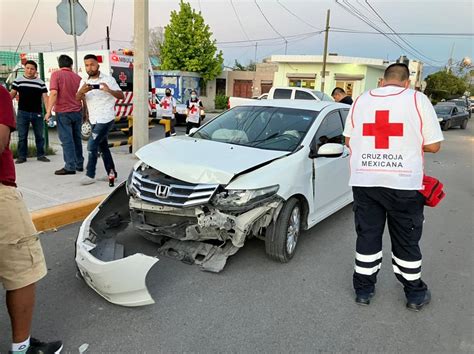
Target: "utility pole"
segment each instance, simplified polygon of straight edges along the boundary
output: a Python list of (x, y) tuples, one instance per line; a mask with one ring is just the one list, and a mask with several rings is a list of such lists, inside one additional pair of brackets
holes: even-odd
[(287, 55), (287, 50), (288, 42), (285, 38), (285, 55)]
[(75, 15), (74, 4), (77, 0), (69, 0), (70, 16), (72, 33), (73, 37), (74, 45), (74, 70), (77, 74), (78, 70), (78, 66), (77, 51), (78, 50), (77, 45), (76, 25), (75, 20)]
[(323, 64), (321, 78), (321, 92), (325, 93), (324, 92), (325, 86), (326, 66), (327, 58), (328, 38), (329, 29), (330, 15), (330, 11), (328, 8), (327, 13), (326, 23), (325, 36), (324, 48), (323, 59)]
[(149, 139), (148, 130), (148, 64), (149, 60), (148, 56), (149, 44), (149, 24), (148, 20), (149, 14), (149, 0), (134, 0), (134, 69), (133, 74), (134, 80), (133, 113), (134, 111), (133, 122), (133, 152), (135, 152), (148, 143)]
[(453, 64), (453, 57), (455, 45), (455, 42), (453, 42), (453, 43), (450, 55), (450, 59), (448, 60), (447, 69), (446, 67), (446, 72), (449, 73), (451, 72), (451, 68)]
[(106, 29), (106, 39), (107, 49), (110, 50), (110, 33), (109, 26), (107, 26)]

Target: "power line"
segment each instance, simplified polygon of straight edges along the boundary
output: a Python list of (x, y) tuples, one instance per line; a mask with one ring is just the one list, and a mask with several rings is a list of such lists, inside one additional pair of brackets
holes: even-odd
[(37, 0), (36, 6), (35, 7), (30, 18), (24, 31), (16, 48), (15, 53), (17, 53), (23, 39), (26, 33), (33, 18), (39, 5), (40, 1), (41, 0)]
[[(365, 23), (378, 32), (383, 35), (393, 43), (406, 52), (416, 58), (418, 55), (405, 47), (395, 39), (387, 35), (375, 24), (363, 14), (355, 7), (346, 0), (342, 0), (344, 4), (341, 3), (337, 0), (334, 1), (346, 11), (357, 18)], [(430, 64), (434, 65), (431, 62)]]
[(318, 30), (322, 30), (319, 28), (317, 28), (300, 17), (293, 12), (280, 2), (280, 0), (277, 0), (277, 3), (282, 7), (289, 13), (299, 20), (304, 23), (308, 26), (312, 28)]
[[(254, 0), (254, 1), (260, 12), (268, 24), (273, 30), (276, 33), (283, 39), (285, 40), (285, 43), (287, 43), (287, 41), (285, 37), (279, 32), (276, 29), (271, 23), (265, 15), (260, 7), (257, 2), (257, 0)], [(286, 50), (285, 51), (286, 53)]]
[(238, 14), (236, 10), (232, 0), (230, 0), (230, 2), (236, 17), (242, 30), (242, 31), (247, 39), (248, 40), (250, 40), (248, 34), (246, 32)]
[(431, 61), (442, 63), (425, 55), (414, 47), (406, 40), (398, 34), (397, 33), (382, 17), (368, 1), (369, 0), (365, 0), (365, 2), (380, 19), (396, 36), (417, 53), (426, 59), (427, 59)]
[(464, 36), (473, 37), (474, 33), (460, 32), (456, 33), (450, 32), (442, 33), (444, 32), (399, 32), (395, 33), (391, 32), (377, 32), (360, 30), (356, 29), (352, 29), (337, 27), (331, 27), (332, 32), (344, 32), (358, 34), (367, 34), (388, 35), (392, 35), (415, 36), (447, 36), (462, 37)]

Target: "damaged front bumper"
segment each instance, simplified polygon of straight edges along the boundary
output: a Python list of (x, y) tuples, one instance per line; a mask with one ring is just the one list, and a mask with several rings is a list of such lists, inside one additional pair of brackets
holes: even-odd
[(112, 303), (125, 306), (141, 306), (155, 303), (146, 286), (146, 276), (150, 269), (159, 259), (139, 253), (124, 258), (124, 246), (116, 242), (115, 237), (129, 225), (128, 197), (125, 188), (124, 182), (110, 194), (111, 195), (100, 204), (96, 208), (84, 221), (80, 229), (76, 244), (76, 263), (80, 273), (86, 283), (100, 295)]
[(275, 221), (283, 204), (283, 200), (275, 196), (250, 209), (224, 212), (209, 204), (185, 208), (158, 205), (142, 200), (137, 196), (128, 197), (126, 186), (123, 182), (117, 189), (92, 212), (82, 224), (76, 243), (76, 263), (85, 282), (99, 294), (112, 303), (125, 306), (140, 306), (154, 303), (146, 285), (146, 275), (159, 259), (140, 253), (132, 254), (125, 257), (127, 247), (117, 242), (117, 237), (129, 226), (144, 238), (157, 244), (155, 254), (168, 256), (190, 264), (198, 264), (204, 271), (219, 272), (224, 268), (228, 258), (237, 252), (244, 245), (246, 238), (263, 236), (267, 227)]

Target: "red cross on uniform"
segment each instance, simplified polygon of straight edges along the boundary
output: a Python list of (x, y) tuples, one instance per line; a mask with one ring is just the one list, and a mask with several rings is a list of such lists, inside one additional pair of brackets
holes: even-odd
[(392, 136), (403, 136), (403, 123), (389, 123), (389, 110), (382, 110), (376, 111), (375, 118), (375, 123), (363, 123), (363, 136), (375, 136), (375, 149), (389, 149), (389, 138)]
[(198, 111), (197, 110), (197, 109), (195, 105), (194, 104), (190, 110), (190, 113), (193, 114)]
[(162, 106), (164, 109), (168, 109), (169, 105), (168, 101), (165, 99), (164, 101), (163, 99)]

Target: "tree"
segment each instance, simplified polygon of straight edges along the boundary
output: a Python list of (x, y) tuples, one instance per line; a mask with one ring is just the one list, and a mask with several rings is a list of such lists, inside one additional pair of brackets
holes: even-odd
[(160, 46), (162, 45), (164, 37), (163, 32), (163, 28), (161, 27), (154, 27), (156, 28), (151, 28), (149, 31), (149, 54), (155, 56), (160, 56)]
[(164, 43), (160, 46), (161, 54), (161, 68), (164, 70), (179, 70), (195, 72), (199, 72), (205, 81), (214, 79), (222, 72), (223, 58), (222, 51), (217, 52), (216, 41), (211, 39), (212, 33), (209, 26), (205, 23), (201, 14), (192, 9), (190, 4), (181, 0), (179, 12), (173, 11), (171, 14), (170, 24), (165, 27), (164, 36)]
[(251, 60), (247, 66), (242, 64), (236, 60), (235, 59), (233, 70), (236, 71), (255, 71), (256, 69), (256, 63), (252, 61)]
[(427, 85), (425, 91), (427, 95), (432, 97), (435, 100), (448, 99), (457, 96), (463, 95), (467, 88), (465, 80), (443, 70), (437, 72), (430, 75), (426, 78)]

